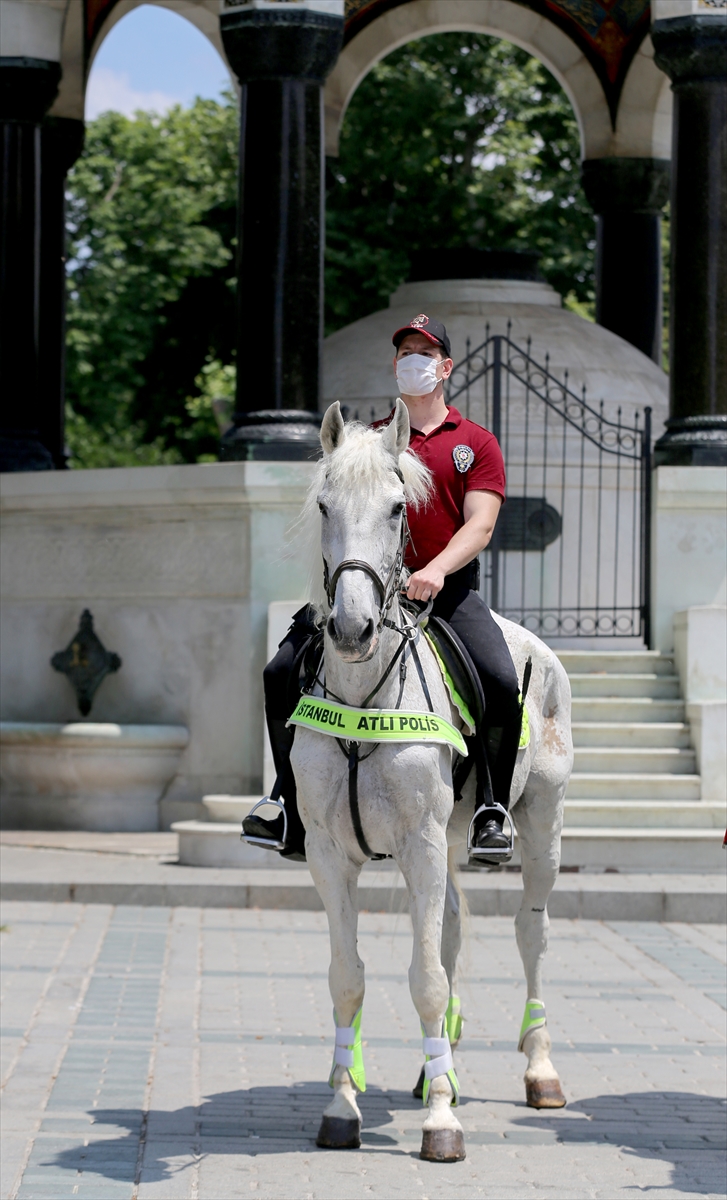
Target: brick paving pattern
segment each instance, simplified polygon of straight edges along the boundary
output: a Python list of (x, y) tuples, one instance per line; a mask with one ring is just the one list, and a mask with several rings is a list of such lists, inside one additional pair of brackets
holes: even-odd
[(524, 1058), (514, 1050), (526, 992), (510, 918), (471, 918), (461, 990), (466, 1031), (456, 1058), (464, 1100), (459, 1112), (467, 1141), (467, 1161), (453, 1165), (424, 1164), (418, 1157), (423, 1109), (409, 1094), (421, 1064), (418, 1023), (406, 985), (411, 933), (407, 917), (388, 914), (362, 914), (359, 949), (368, 969), (363, 1031), (369, 1087), (361, 1102), (365, 1128), (360, 1152), (317, 1151), (313, 1141), (328, 1092), (332, 1021), (327, 984), (328, 942), (325, 918), (320, 913), (9, 902), (4, 907), (2, 1197), (160, 1200), (256, 1197), (297, 1200), (358, 1197), (626, 1198), (646, 1191), (658, 1197), (722, 1197), (725, 1190), (725, 931), (724, 926), (554, 920), (545, 975), (549, 1025), (569, 1107), (558, 1112), (535, 1112), (524, 1105)]

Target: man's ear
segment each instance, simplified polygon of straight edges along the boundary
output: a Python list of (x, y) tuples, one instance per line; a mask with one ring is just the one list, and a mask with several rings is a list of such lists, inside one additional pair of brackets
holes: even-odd
[(324, 452), (329, 454), (342, 444), (345, 436), (345, 425), (341, 413), (340, 404), (337, 400), (327, 410), (323, 418), (320, 431), (320, 439)]
[(385, 447), (398, 463), (399, 456), (408, 448), (410, 435), (410, 422), (407, 408), (401, 399), (397, 397), (395, 411), (391, 421), (382, 434)]

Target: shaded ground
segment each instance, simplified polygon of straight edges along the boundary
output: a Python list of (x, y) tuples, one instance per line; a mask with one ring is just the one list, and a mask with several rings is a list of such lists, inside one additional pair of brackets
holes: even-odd
[(362, 1151), (337, 1154), (317, 1150), (313, 1141), (328, 1093), (332, 1020), (327, 984), (328, 940), (323, 914), (311, 912), (148, 908), (12, 902), (3, 907), (4, 1023), (3, 1197), (88, 1198), (337, 1197), (624, 1197), (650, 1191), (659, 1197), (716, 1197), (724, 1194), (725, 927), (555, 920), (546, 971), (549, 1023), (569, 1107), (550, 1115), (524, 1106), (523, 1058), (514, 1051), (525, 994), (510, 918), (472, 918), (461, 992), (466, 1023), (458, 1064), (468, 1158), (455, 1166), (426, 1165), (417, 1158), (423, 1109), (409, 1094), (421, 1064), (418, 1024), (407, 990), (410, 928), (406, 918), (382, 913), (361, 916), (360, 950), (368, 968), (364, 1028), (369, 1087), (361, 1102), (365, 1126)]

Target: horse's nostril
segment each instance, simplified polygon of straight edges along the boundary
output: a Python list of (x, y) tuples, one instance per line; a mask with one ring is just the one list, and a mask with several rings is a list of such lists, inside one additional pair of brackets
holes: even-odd
[(338, 636), (334, 618), (332, 615), (330, 615), (327, 624), (327, 631), (329, 635), (332, 639), (336, 640)]
[(362, 641), (366, 642), (370, 641), (373, 636), (374, 630), (374, 623), (372, 619), (369, 619), (367, 622), (362, 635)]

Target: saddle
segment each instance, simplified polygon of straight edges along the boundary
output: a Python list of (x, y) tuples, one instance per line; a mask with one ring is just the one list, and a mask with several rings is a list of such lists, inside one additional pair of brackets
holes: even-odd
[(451, 626), (440, 617), (430, 616), (426, 622), (425, 633), (434, 645), (445, 677), (445, 681), (456, 704), (456, 698), (463, 700), (475, 732), (479, 732), (484, 722), (485, 714), (485, 699), (481, 681), (470, 655), (464, 644)]

